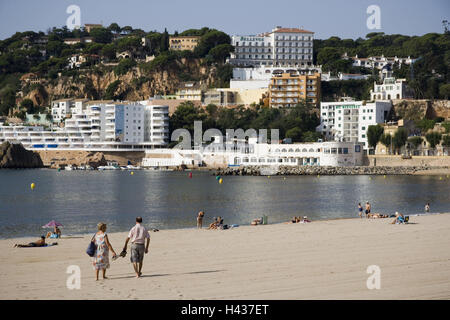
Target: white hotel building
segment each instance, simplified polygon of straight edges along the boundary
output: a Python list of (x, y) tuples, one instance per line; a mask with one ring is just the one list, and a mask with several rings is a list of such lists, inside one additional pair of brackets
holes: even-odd
[(236, 50), (231, 54), (229, 62), (233, 65), (246, 67), (253, 66), (268, 66), (281, 67), (285, 66), (298, 67), (304, 67), (312, 65), (313, 59), (313, 38), (314, 32), (296, 28), (287, 28), (277, 27), (270, 32), (254, 36), (232, 36), (232, 44)]
[(363, 165), (363, 149), (361, 144), (353, 142), (319, 142), (309, 143), (279, 144), (257, 143), (257, 138), (249, 138), (247, 143), (237, 144), (235, 141), (232, 146), (220, 143), (212, 143), (200, 150), (161, 149), (155, 150), (146, 150), (146, 155), (142, 162), (142, 167), (166, 167), (186, 165), (189, 166), (197, 166), (202, 164), (213, 167), (240, 166), (265, 166), (269, 167), (288, 166), (356, 166)]
[(169, 126), (168, 106), (150, 105), (145, 105), (138, 103), (107, 103), (99, 104), (85, 105), (82, 111), (74, 109), (71, 117), (65, 119), (65, 127), (47, 131), (42, 127), (22, 126), (0, 126), (0, 142), (7, 141), (14, 143), (22, 143), (25, 148), (35, 150), (62, 149), (72, 150), (107, 151), (136, 151), (165, 146), (169, 140)]
[(330, 140), (346, 142), (358, 142), (363, 144), (365, 150), (369, 149), (367, 138), (367, 132), (368, 126), (384, 123), (387, 118), (392, 105), (391, 102), (383, 102), (379, 101), (363, 104), (363, 101), (350, 101), (348, 102), (321, 102), (320, 109), (320, 117), (321, 123), (316, 129), (325, 135), (326, 140)]

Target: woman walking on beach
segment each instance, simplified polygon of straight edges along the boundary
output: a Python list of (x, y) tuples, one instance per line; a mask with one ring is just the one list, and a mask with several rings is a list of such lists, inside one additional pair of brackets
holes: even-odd
[(358, 205), (359, 217), (362, 218), (363, 209), (360, 202), (359, 204), (358, 202)]
[(106, 224), (102, 223), (98, 223), (97, 227), (99, 231), (95, 235), (93, 240), (96, 246), (96, 250), (95, 254), (93, 258), (93, 266), (96, 273), (96, 280), (99, 281), (99, 271), (102, 270), (103, 279), (107, 279), (106, 274), (106, 269), (110, 267), (109, 260), (109, 248), (113, 254), (113, 259), (116, 255), (116, 254), (109, 241), (108, 237), (106, 233)]

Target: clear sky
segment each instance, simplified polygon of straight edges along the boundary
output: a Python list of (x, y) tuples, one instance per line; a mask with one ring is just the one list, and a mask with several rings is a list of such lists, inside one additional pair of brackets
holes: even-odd
[[(121, 26), (128, 25), (148, 31), (152, 30), (163, 31), (165, 27), (171, 32), (206, 26), (222, 30), (231, 35), (250, 35), (271, 30), (274, 26), (293, 27), (302, 27), (315, 32), (315, 38), (322, 39), (332, 36), (343, 38), (351, 38), (364, 37), (367, 33), (377, 31), (389, 34), (421, 35), (431, 32), (443, 33), (442, 20), (450, 20), (450, 0), (269, 0), (119, 0), (0, 0), (0, 39), (4, 39), (19, 31), (45, 31), (52, 26), (63, 27), (69, 15), (65, 11), (70, 4), (78, 5), (81, 10), (81, 24), (90, 23), (101, 23), (106, 26), (115, 21)], [(366, 12), (369, 5), (379, 5), (381, 15), (381, 30), (368, 30), (366, 23), (369, 16)]]

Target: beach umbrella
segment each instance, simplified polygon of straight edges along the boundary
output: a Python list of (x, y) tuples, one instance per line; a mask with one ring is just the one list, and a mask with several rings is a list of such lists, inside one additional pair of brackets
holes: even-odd
[(54, 220), (51, 221), (45, 225), (41, 227), (46, 228), (51, 228), (57, 226), (57, 227), (62, 226), (60, 227), (64, 226), (60, 223)]

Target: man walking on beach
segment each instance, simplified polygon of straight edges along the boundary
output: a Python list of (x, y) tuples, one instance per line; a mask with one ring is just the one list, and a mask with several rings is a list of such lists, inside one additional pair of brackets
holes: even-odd
[[(150, 235), (148, 231), (142, 224), (142, 217), (136, 217), (136, 224), (130, 231), (127, 238), (124, 246), (123, 251), (126, 252), (128, 242), (131, 240), (131, 255), (130, 259), (133, 264), (137, 279), (142, 275), (141, 269), (142, 270), (143, 263), (144, 253), (147, 254), (150, 241)], [(144, 243), (146, 239), (146, 246)]]
[(366, 218), (368, 218), (368, 214), (372, 213), (371, 212), (371, 206), (369, 202), (367, 200), (366, 205), (366, 211), (365, 209)]

